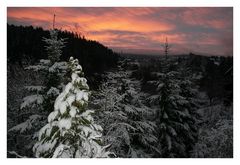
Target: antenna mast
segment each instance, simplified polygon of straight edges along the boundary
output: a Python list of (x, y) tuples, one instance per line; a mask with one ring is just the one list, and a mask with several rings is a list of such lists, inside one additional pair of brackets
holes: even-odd
[(56, 15), (54, 13), (53, 24), (53, 31), (55, 28), (55, 19)]

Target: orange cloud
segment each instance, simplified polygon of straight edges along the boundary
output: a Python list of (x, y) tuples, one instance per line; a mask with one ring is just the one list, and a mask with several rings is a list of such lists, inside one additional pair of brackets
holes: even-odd
[[(72, 8), (68, 7), (64, 8), (40, 7), (41, 8), (21, 7), (9, 7), (7, 13), (8, 19), (8, 23), (15, 24), (40, 26), (46, 29), (52, 28), (53, 13), (57, 15), (56, 20), (56, 27), (64, 30), (68, 30), (80, 33), (90, 39), (99, 41), (108, 46), (113, 48), (136, 49), (140, 50), (143, 46), (147, 50), (156, 50), (161, 51), (161, 45), (165, 40), (166, 36), (174, 46), (174, 50), (181, 53), (184, 51), (200, 48), (199, 52), (216, 53), (216, 52), (223, 53), (222, 49), (230, 49), (226, 52), (232, 52), (231, 44), (223, 45), (224, 38), (232, 39), (233, 20), (232, 15), (232, 8), (178, 8), (154, 8), (150, 7), (138, 8), (127, 8), (123, 7), (113, 8), (109, 7), (103, 8), (95, 7), (87, 8), (83, 7), (77, 8), (76, 7)], [(212, 50), (218, 48), (218, 50)]]

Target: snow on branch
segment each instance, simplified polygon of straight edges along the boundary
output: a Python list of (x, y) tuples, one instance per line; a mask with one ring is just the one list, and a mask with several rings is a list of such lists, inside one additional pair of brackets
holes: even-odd
[(48, 69), (48, 67), (43, 65), (37, 64), (39, 65), (32, 65), (24, 68), (27, 70), (31, 70), (36, 71), (44, 70), (44, 71)]
[(49, 72), (56, 72), (58, 70), (67, 70), (68, 67), (67, 62), (56, 62), (49, 68)]
[(25, 90), (26, 89), (29, 91), (33, 91), (40, 92), (41, 91), (46, 87), (42, 86), (25, 86)]
[(51, 61), (46, 59), (40, 59), (40, 63), (44, 65), (50, 65)]
[(51, 95), (55, 96), (59, 95), (60, 92), (59, 89), (55, 88), (56, 87), (52, 87), (48, 90), (47, 95)]
[(31, 105), (36, 106), (36, 104), (38, 105), (43, 103), (43, 99), (44, 100), (42, 95), (29, 95), (31, 96), (27, 96), (23, 98), (23, 102), (20, 107), (20, 109), (24, 109), (23, 108), (31, 106)]
[(32, 129), (33, 125), (33, 123), (37, 121), (37, 120), (42, 118), (42, 116), (38, 115), (33, 115), (29, 117), (29, 119), (24, 122), (17, 125), (8, 130), (8, 132), (15, 131), (15, 132), (19, 131), (21, 133), (26, 132), (24, 131)]

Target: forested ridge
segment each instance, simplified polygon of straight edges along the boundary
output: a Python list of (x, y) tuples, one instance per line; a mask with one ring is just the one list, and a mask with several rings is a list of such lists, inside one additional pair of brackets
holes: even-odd
[[(60, 60), (64, 61), (68, 60), (70, 56), (74, 57), (79, 59), (80, 63), (85, 69), (88, 76), (94, 73), (101, 73), (107, 69), (115, 66), (119, 55), (115, 53), (110, 49), (100, 43), (96, 41), (86, 39), (85, 37), (73, 32), (65, 31), (59, 31), (58, 37), (65, 39), (65, 44), (62, 50), (62, 55), (60, 56)], [(32, 64), (37, 62), (41, 59), (47, 59), (47, 52), (45, 48), (44, 50), (45, 44), (43, 38), (49, 37), (49, 30), (44, 30), (40, 27), (26, 26), (17, 26), (7, 24), (7, 56), (8, 64), (18, 64), (21, 66), (25, 64), (25, 63)]]

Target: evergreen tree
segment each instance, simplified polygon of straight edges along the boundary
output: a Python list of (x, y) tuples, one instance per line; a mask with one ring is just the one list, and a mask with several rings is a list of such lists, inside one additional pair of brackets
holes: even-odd
[(32, 86), (26, 86), (26, 89), (35, 94), (31, 95), (24, 98), (22, 103), (20, 109), (30, 108), (38, 105), (42, 105), (42, 107), (38, 107), (38, 111), (39, 110), (49, 111), (48, 107), (52, 107), (53, 103), (52, 100), (54, 101), (56, 97), (57, 97), (59, 93), (59, 89), (63, 88), (62, 87), (63, 76), (65, 75), (67, 67), (67, 63), (65, 62), (59, 62), (59, 59), (61, 55), (61, 49), (64, 45), (64, 40), (62, 39), (58, 39), (57, 34), (58, 36), (58, 31), (56, 30), (51, 30), (50, 33), (50, 38), (46, 38), (42, 39), (47, 43), (46, 49), (48, 54), (48, 59), (41, 59), (39, 63), (36, 65), (34, 65), (26, 67), (27, 70), (30, 70), (36, 72), (36, 73), (41, 75), (40, 78), (44, 79), (41, 83), (42, 85), (35, 86), (31, 85)]
[(194, 144), (196, 143), (197, 137), (197, 130), (196, 107), (187, 96), (186, 94), (190, 93), (187, 88), (181, 88), (181, 85), (186, 82), (180, 78), (178, 72), (171, 71), (165, 74), (159, 74), (159, 81), (156, 83), (158, 94), (150, 98), (151, 101), (158, 105), (156, 116), (156, 124), (158, 128), (157, 132), (159, 140), (159, 148), (161, 148), (161, 154), (157, 156), (166, 157), (189, 157), (189, 153), (192, 149)]
[(44, 38), (43, 41), (47, 44), (46, 49), (48, 54), (48, 58), (51, 62), (53, 65), (55, 62), (60, 60), (60, 56), (62, 55), (62, 49), (64, 46), (64, 39), (60, 38), (59, 40), (58, 37), (58, 31), (56, 30), (50, 30), (50, 38)]
[[(46, 123), (45, 119), (48, 113), (52, 111), (53, 104), (55, 99), (58, 95), (62, 87), (63, 78), (66, 73), (67, 66), (67, 62), (59, 62), (59, 58), (61, 55), (61, 49), (64, 45), (63, 39), (58, 39), (58, 30), (50, 30), (50, 38), (46, 38), (42, 39), (47, 43), (46, 49), (48, 53), (48, 59), (41, 59), (38, 64), (26, 67), (27, 70), (33, 71), (39, 76), (38, 79), (37, 85), (32, 85), (24, 87), (32, 94), (23, 98), (23, 101), (20, 107), (20, 111), (19, 118), (23, 118), (22, 123), (15, 126), (8, 130), (8, 133), (15, 136), (20, 136), (15, 132), (20, 132), (24, 136), (23, 140), (26, 140), (29, 144), (25, 146), (20, 147), (23, 148), (23, 152), (21, 154), (29, 156), (32, 156), (32, 153), (29, 153), (29, 148), (31, 148), (36, 138), (37, 131)], [(22, 141), (16, 142), (21, 145)]]
[(116, 74), (109, 72), (107, 78), (107, 82), (103, 86), (99, 94), (100, 96), (99, 100), (95, 100), (95, 104), (100, 104), (100, 110), (98, 115), (100, 123), (103, 127), (104, 142), (111, 145), (109, 149), (115, 153), (117, 157), (129, 157), (131, 154), (131, 133), (136, 129), (129, 123), (127, 114), (124, 108), (124, 101), (125, 96), (124, 85), (120, 82), (120, 78), (124, 76), (124, 72), (120, 72)]
[(71, 157), (69, 158), (78, 157), (108, 157), (110, 153), (105, 151), (106, 146), (102, 147), (101, 137), (102, 135), (101, 133), (102, 129), (100, 125), (96, 125), (91, 115), (93, 111), (87, 109), (89, 93), (89, 88), (87, 84), (87, 80), (83, 77), (82, 67), (78, 64), (78, 60), (71, 57), (69, 61), (69, 67), (71, 70), (71, 81), (65, 87), (63, 91), (57, 98), (54, 105), (54, 111), (48, 115), (48, 124), (41, 129), (39, 133), (39, 140), (34, 146), (33, 150), (35, 153), (36, 157)]
[(145, 98), (144, 94), (140, 92), (141, 88), (140, 82), (134, 79), (130, 78), (132, 73), (127, 70), (123, 70), (123, 68), (119, 67), (119, 71), (117, 73), (109, 72), (107, 75), (107, 82), (103, 84), (103, 86), (99, 94), (96, 94), (101, 96), (100, 97), (96, 97), (94, 101), (96, 105), (101, 104), (98, 117), (100, 122), (103, 126), (104, 134), (104, 138), (105, 142), (111, 144), (110, 149), (119, 157), (123, 157), (127, 158), (132, 157), (152, 157), (152, 152), (159, 152), (157, 148), (153, 145), (157, 143), (157, 138), (154, 133), (156, 127), (154, 123), (150, 121), (148, 117), (152, 114), (151, 109), (144, 105)]

